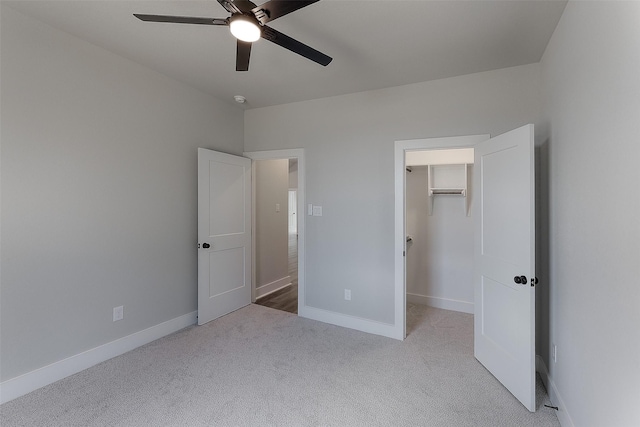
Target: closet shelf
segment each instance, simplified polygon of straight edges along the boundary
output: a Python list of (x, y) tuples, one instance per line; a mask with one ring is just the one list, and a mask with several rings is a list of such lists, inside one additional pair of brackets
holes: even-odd
[(432, 216), (435, 196), (445, 195), (456, 196), (462, 196), (464, 200), (465, 215), (470, 216), (470, 200), (467, 187), (468, 183), (468, 172), (469, 164), (461, 163), (462, 164), (436, 165), (427, 165), (428, 169), (427, 176), (427, 191), (430, 201), (428, 214)]

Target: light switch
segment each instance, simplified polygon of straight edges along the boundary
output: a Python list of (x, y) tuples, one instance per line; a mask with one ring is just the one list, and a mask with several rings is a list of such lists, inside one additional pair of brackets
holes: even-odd
[(322, 206), (313, 206), (313, 216), (322, 216)]
[(309, 216), (313, 215), (313, 206), (312, 204), (308, 204), (308, 214)]
[(276, 203), (276, 212), (279, 213), (280, 211), (280, 204), (278, 203)]

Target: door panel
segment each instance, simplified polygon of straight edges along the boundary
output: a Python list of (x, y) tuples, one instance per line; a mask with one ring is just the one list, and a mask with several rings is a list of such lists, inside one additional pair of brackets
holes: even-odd
[[(474, 187), (479, 189), (478, 211), (475, 217), (476, 226), (474, 282), (475, 290), (474, 347), (475, 357), (517, 398), (531, 411), (535, 411), (535, 290), (530, 280), (535, 276), (535, 261), (533, 132), (533, 125), (527, 125), (478, 144), (475, 149)], [(525, 276), (524, 283), (518, 284), (513, 280)]]
[(515, 242), (526, 242), (528, 238), (529, 226), (527, 216), (520, 213), (529, 205), (528, 191), (523, 193), (523, 183), (513, 178), (522, 175), (518, 165), (520, 158), (523, 153), (517, 153), (517, 146), (511, 146), (502, 150), (491, 153), (484, 154), (481, 159), (483, 171), (482, 182), (483, 213), (482, 218), (482, 254), (517, 263), (517, 260), (526, 259), (529, 249), (527, 245), (509, 244), (509, 251), (505, 251), (505, 237)]
[(244, 270), (246, 261), (244, 248), (233, 248), (230, 249), (209, 252), (209, 262), (210, 266), (209, 297), (215, 297), (231, 291), (239, 289), (245, 286)]
[(199, 244), (198, 265), (198, 323), (203, 324), (251, 303), (251, 163), (250, 159), (199, 148), (198, 153), (198, 240)]
[(209, 186), (210, 190), (209, 205), (210, 212), (209, 219), (210, 226), (208, 234), (212, 236), (218, 236), (241, 233), (245, 233), (245, 216), (249, 213), (245, 211), (244, 201), (244, 166), (240, 164), (231, 164), (219, 161), (209, 160)]

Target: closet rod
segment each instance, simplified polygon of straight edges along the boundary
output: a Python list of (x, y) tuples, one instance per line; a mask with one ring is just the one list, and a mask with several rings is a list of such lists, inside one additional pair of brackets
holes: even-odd
[(430, 191), (430, 195), (465, 195), (465, 189), (431, 189)]

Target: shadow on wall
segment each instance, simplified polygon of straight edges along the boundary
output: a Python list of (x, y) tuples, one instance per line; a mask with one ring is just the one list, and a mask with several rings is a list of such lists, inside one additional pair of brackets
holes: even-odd
[(539, 280), (536, 290), (536, 354), (542, 357), (546, 366), (550, 366), (551, 359), (550, 326), (550, 302), (551, 286), (549, 282), (550, 248), (550, 220), (549, 203), (550, 191), (549, 178), (550, 164), (549, 151), (550, 139), (535, 147), (535, 172), (536, 180), (535, 185), (536, 221), (536, 276)]

